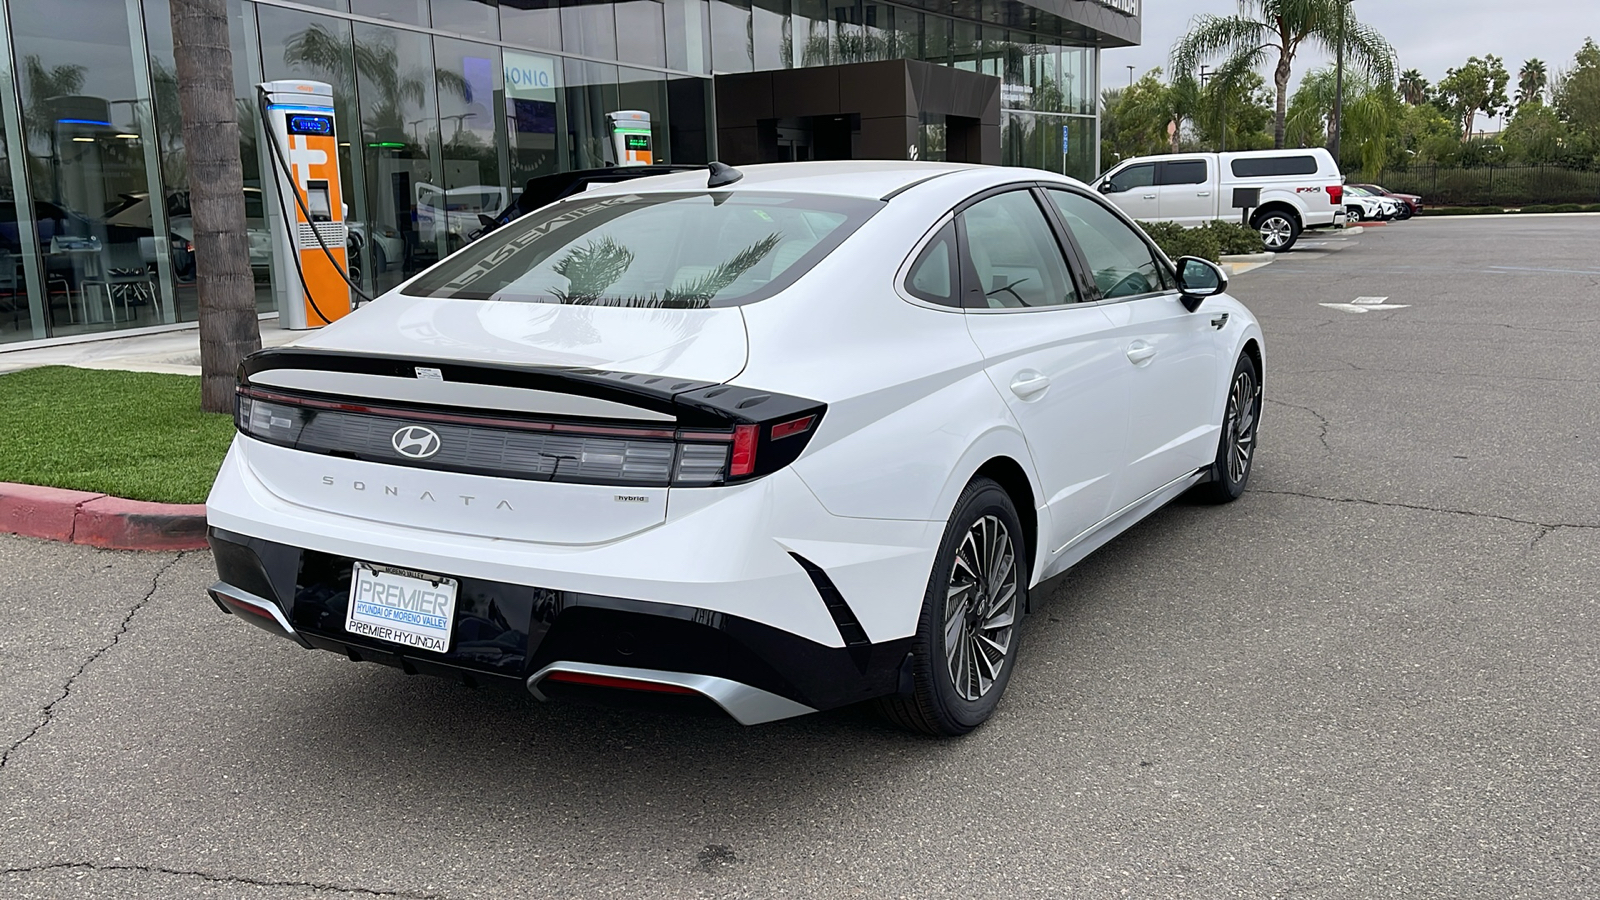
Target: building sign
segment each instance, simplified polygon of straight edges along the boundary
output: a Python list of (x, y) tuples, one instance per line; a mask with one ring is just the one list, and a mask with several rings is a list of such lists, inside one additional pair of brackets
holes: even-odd
[(539, 101), (549, 103), (555, 103), (558, 83), (556, 72), (556, 61), (550, 57), (506, 50), (504, 54), (504, 82), (508, 98)]
[(1140, 11), (1139, 6), (1141, 0), (1095, 0), (1101, 5), (1120, 13), (1130, 16), (1138, 16)]

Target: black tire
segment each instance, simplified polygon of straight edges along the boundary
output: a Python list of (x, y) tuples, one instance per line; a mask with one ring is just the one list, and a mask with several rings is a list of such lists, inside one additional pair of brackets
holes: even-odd
[[(998, 704), (1013, 671), (1020, 646), (1021, 619), (1026, 606), (1030, 564), (1024, 535), (1012, 499), (998, 483), (979, 477), (965, 488), (946, 527), (926, 591), (911, 661), (912, 692), (881, 698), (880, 707), (889, 719), (907, 729), (937, 736), (953, 737), (966, 734), (988, 719)], [(986, 564), (1000, 572), (995, 590), (986, 590), (980, 580)], [(947, 626), (952, 621), (960, 642), (954, 654), (947, 652)], [(980, 532), (994, 536), (994, 551), (982, 553)], [(958, 596), (950, 590), (952, 585), (969, 582), (971, 590)], [(947, 616), (948, 602), (960, 596), (955, 616)], [(1005, 551), (1011, 555), (1009, 570), (1002, 562)], [(988, 648), (1000, 649), (997, 664)], [(975, 608), (969, 601), (980, 598), (985, 601)]]
[[(1244, 492), (1253, 469), (1262, 401), (1261, 383), (1253, 359), (1242, 353), (1230, 378), (1217, 454), (1212, 467), (1209, 481), (1195, 488), (1193, 495), (1202, 502), (1225, 503), (1238, 499)], [(1243, 453), (1242, 465), (1237, 454)]]
[(1274, 208), (1258, 214), (1253, 221), (1253, 227), (1260, 233), (1266, 250), (1270, 252), (1285, 252), (1293, 248), (1302, 230), (1298, 217), (1292, 213), (1281, 209)]
[(1363, 221), (1363, 208), (1357, 205), (1347, 206), (1347, 220), (1359, 223)]

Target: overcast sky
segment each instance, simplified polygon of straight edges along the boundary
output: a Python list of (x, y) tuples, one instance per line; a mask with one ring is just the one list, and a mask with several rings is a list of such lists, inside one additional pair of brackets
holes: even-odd
[[(1570, 66), (1586, 35), (1600, 40), (1600, 4), (1593, 0), (1357, 0), (1351, 9), (1360, 19), (1377, 28), (1395, 46), (1400, 60), (1397, 69), (1419, 68), (1431, 83), (1439, 80), (1448, 68), (1461, 65), (1469, 56), (1491, 54), (1502, 56), (1513, 77), (1525, 58), (1543, 58), (1551, 74)], [(1166, 68), (1171, 47), (1186, 32), (1190, 18), (1203, 13), (1226, 15), (1238, 11), (1238, 0), (1143, 0), (1143, 39), (1141, 47), (1106, 51), (1101, 61), (1104, 86), (1126, 85), (1130, 63), (1139, 77), (1155, 66)], [(1327, 60), (1314, 54), (1296, 59), (1295, 79)]]

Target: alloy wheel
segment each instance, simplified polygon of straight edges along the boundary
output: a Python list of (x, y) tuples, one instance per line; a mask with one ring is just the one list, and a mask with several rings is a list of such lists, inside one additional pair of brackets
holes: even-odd
[(1242, 481), (1248, 472), (1254, 447), (1257, 406), (1255, 382), (1250, 373), (1241, 371), (1235, 377), (1228, 400), (1226, 433), (1227, 437), (1227, 472), (1229, 480), (1236, 484)]
[(1272, 216), (1262, 221), (1259, 229), (1266, 247), (1270, 250), (1277, 250), (1287, 245), (1291, 239), (1293, 232), (1293, 226), (1291, 222), (1282, 216)]
[(1012, 538), (1004, 524), (994, 515), (985, 515), (974, 522), (965, 536), (953, 562), (944, 611), (944, 645), (949, 674), (956, 693), (968, 702), (980, 699), (995, 685), (1010, 652), (1017, 618), (1018, 574)]

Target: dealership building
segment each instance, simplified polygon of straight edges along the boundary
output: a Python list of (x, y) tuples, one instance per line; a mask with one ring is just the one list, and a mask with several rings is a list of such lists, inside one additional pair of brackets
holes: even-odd
[[(619, 119), (655, 162), (688, 163), (857, 158), (953, 160), (1035, 167), (1087, 179), (1098, 173), (1099, 50), (1139, 43), (1141, 0), (615, 0), (227, 0), (252, 258), (261, 313), (271, 316), (276, 272), (262, 180), (272, 158), (257, 136), (255, 84), (278, 79), (308, 79), (332, 84), (351, 272), (370, 296), (387, 290), (460, 244), (481, 212), (500, 209), (530, 177), (617, 163)], [(168, 0), (0, 0), (0, 350), (92, 335), (181, 327), (197, 318), (194, 251)]]

